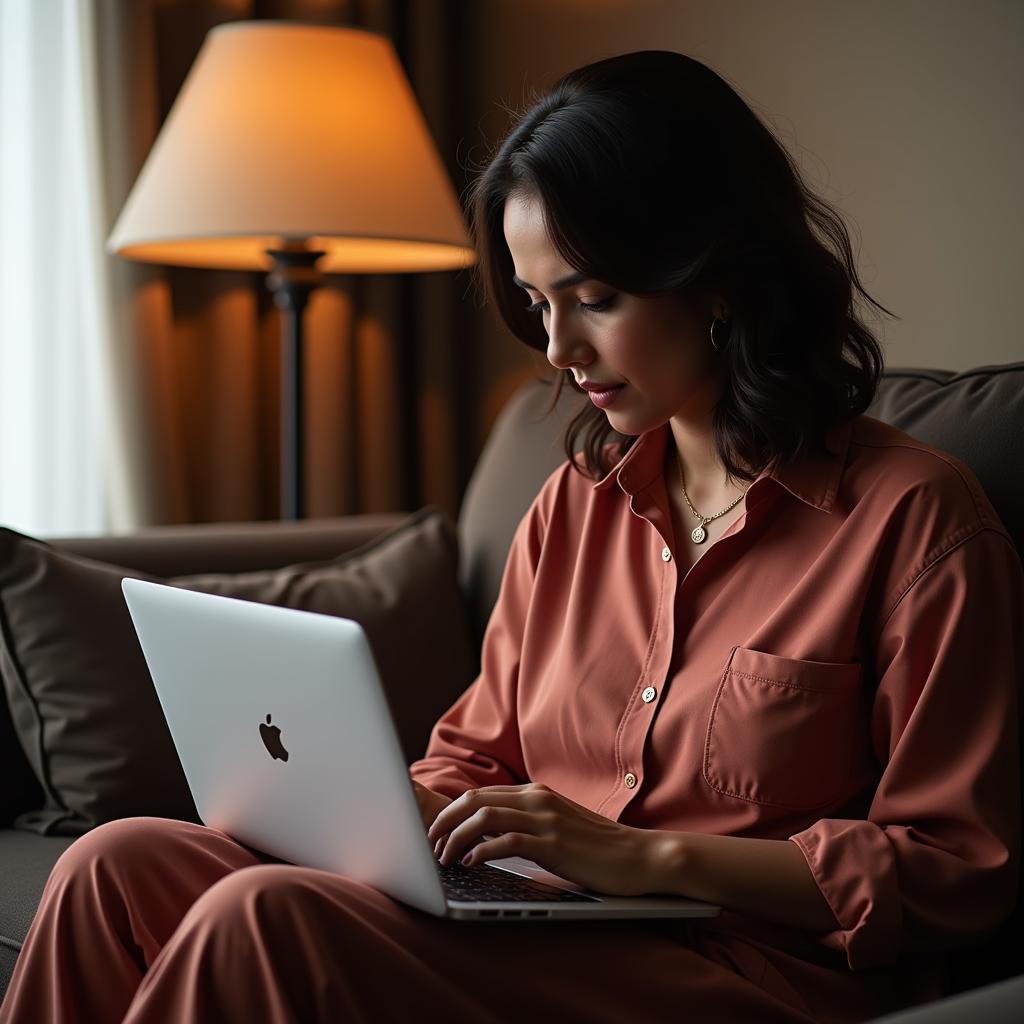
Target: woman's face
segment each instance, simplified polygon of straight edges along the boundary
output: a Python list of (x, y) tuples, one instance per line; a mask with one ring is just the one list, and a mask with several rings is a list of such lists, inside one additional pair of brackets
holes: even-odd
[(596, 396), (612, 427), (622, 434), (636, 436), (676, 418), (690, 426), (708, 423), (722, 386), (709, 336), (713, 304), (685, 301), (677, 296), (638, 296), (620, 292), (597, 280), (583, 280), (561, 257), (547, 236), (540, 201), (511, 197), (504, 208), (504, 234), (513, 262), (517, 281), (542, 318), (548, 336), (547, 359), (557, 369), (571, 369), (579, 384), (602, 384), (618, 388), (604, 405), (601, 395)]

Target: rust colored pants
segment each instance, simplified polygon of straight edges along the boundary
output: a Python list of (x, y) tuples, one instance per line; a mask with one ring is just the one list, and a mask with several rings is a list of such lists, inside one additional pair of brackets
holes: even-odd
[(53, 868), (0, 1011), (0, 1024), (87, 1024), (161, 1022), (375, 1022), (439, 1019), (454, 1024), (527, 1019), (600, 1022), (667, 1021), (808, 1022), (812, 1018), (761, 986), (764, 960), (743, 961), (723, 946), (716, 961), (690, 947), (691, 922), (463, 922), (443, 919), (406, 907), (367, 885), (324, 871), (269, 861), (215, 829), (168, 819), (137, 817), (102, 825), (74, 842)]

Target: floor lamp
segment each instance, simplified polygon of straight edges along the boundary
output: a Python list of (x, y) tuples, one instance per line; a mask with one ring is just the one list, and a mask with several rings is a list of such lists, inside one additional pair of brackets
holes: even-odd
[(393, 46), (387, 38), (364, 30), (267, 21), (225, 23), (209, 32), (108, 239), (109, 250), (128, 258), (173, 265), (268, 271), (267, 282), (282, 317), (281, 436), (281, 516), (288, 519), (304, 516), (303, 361), (303, 319), (307, 301), (326, 273), (386, 273), (447, 270), (468, 266), (475, 260), (460, 207)]

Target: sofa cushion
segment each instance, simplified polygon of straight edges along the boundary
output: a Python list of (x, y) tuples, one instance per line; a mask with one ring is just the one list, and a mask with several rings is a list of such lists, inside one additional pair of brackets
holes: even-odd
[(0, 999), (7, 987), (19, 952), (37, 909), (43, 889), (54, 864), (67, 847), (75, 840), (71, 837), (42, 836), (19, 830), (3, 829), (0, 833), (0, 863), (3, 875), (3, 897), (0, 901)]
[(6, 697), (0, 686), (0, 776), (4, 783), (0, 786), (0, 828), (8, 827), (17, 815), (25, 809), (41, 805), (44, 794), (22, 749), (13, 725)]
[(207, 592), (353, 618), (365, 627), (394, 715), (407, 762), (422, 756), (433, 723), (471, 681), (474, 663), (464, 605), (457, 583), (457, 548), (452, 523), (437, 509), (425, 508), (392, 531), (337, 559), (257, 572), (180, 576), (166, 579), (77, 556), (10, 530), (0, 530), (0, 669), (17, 736), (44, 791), (43, 807), (19, 815), (14, 825), (49, 835), (79, 835), (103, 821), (142, 814), (197, 821), (196, 810), (168, 731), (121, 592), (120, 581), (125, 575)]

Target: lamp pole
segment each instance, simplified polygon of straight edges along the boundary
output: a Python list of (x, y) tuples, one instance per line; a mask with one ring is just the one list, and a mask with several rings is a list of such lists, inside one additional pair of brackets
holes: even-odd
[(305, 518), (304, 438), (303, 419), (303, 327), (304, 313), (309, 296), (323, 281), (323, 274), (315, 266), (325, 252), (309, 249), (303, 241), (286, 241), (281, 248), (266, 251), (272, 262), (272, 269), (265, 279), (282, 317), (280, 441), (281, 473), (280, 486), (281, 518), (293, 520)]

